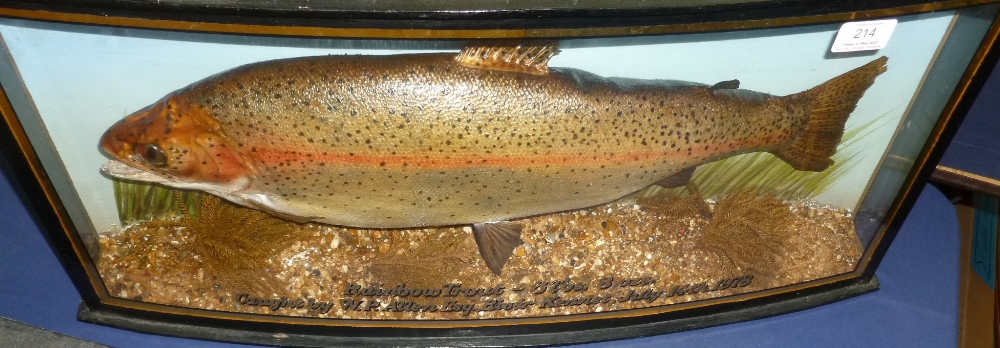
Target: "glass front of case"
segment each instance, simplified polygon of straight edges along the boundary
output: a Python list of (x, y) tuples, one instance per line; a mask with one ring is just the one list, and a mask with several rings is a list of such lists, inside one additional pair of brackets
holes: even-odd
[(102, 302), (132, 308), (226, 318), (228, 314), (254, 314), (275, 322), (293, 318), (318, 326), (463, 328), (496, 325), (579, 322), (655, 315), (781, 294), (839, 281), (870, 277), (878, 257), (872, 258), (937, 122), (992, 22), (996, 6), (900, 16), (885, 48), (854, 53), (829, 52), (841, 23), (703, 33), (510, 41), (301, 38), (231, 35), (92, 26), (0, 18), (5, 55), (0, 80), (23, 134), (27, 136), (80, 242), (80, 257)]

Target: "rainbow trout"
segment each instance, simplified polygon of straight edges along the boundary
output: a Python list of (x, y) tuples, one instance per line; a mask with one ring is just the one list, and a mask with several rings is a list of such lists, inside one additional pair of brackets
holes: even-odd
[(497, 275), (520, 241), (521, 226), (507, 220), (604, 204), (654, 184), (684, 186), (697, 165), (754, 151), (769, 151), (799, 170), (821, 171), (830, 166), (848, 116), (873, 80), (887, 68), (885, 56), (801, 93), (780, 97), (739, 89), (737, 80), (710, 85), (673, 81), (606, 78), (575, 69), (547, 67), (547, 61), (558, 51), (554, 46), (469, 46), (459, 53), (376, 56), (328, 56), (285, 59), (245, 65), (198, 81), (119, 121), (102, 136), (101, 148), (114, 159), (103, 167), (111, 176), (203, 191), (282, 218), (361, 228), (402, 228), (472, 224), (479, 251), (489, 268)]

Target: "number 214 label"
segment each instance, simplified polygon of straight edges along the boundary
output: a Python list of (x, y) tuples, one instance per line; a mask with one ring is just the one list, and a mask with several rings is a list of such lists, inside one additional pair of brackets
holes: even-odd
[(849, 22), (842, 25), (833, 43), (831, 50), (833, 53), (873, 50), (884, 48), (887, 44), (892, 33), (898, 21), (895, 19), (883, 20), (857, 22)]

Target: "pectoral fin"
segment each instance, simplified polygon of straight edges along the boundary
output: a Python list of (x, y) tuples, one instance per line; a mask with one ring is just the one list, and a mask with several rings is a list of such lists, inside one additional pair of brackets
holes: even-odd
[(502, 43), (494, 45), (479, 45), (465, 47), (460, 53), (455, 56), (454, 61), (459, 64), (470, 67), (483, 69), (520, 72), (538, 75), (548, 75), (547, 62), (559, 52), (557, 43), (549, 41), (543, 42), (517, 43)]
[(473, 234), (481, 256), (491, 271), (496, 275), (500, 275), (503, 267), (512, 254), (513, 250), (518, 246), (522, 244), (521, 236), (522, 224), (504, 221), (503, 222), (479, 223), (473, 225)]
[(667, 188), (673, 188), (686, 186), (690, 182), (693, 175), (697, 167), (691, 167), (683, 170), (659, 181), (655, 184)]

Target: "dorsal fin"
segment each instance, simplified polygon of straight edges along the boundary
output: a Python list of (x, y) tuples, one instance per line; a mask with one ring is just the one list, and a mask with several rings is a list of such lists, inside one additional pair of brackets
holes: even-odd
[(549, 71), (546, 63), (559, 52), (557, 43), (550, 41), (542, 42), (516, 43), (507, 42), (485, 45), (466, 46), (454, 59), (458, 64), (475, 68), (506, 71), (522, 72), (537, 75), (546, 75)]

